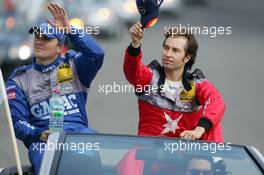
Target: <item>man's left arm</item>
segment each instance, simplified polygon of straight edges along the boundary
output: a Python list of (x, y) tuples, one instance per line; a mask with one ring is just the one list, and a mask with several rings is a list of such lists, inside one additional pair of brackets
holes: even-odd
[(196, 85), (196, 98), (202, 107), (202, 116), (199, 121), (198, 124), (194, 130), (188, 130), (181, 133), (181, 137), (187, 139), (200, 139), (204, 133), (215, 127), (216, 125), (220, 123), (221, 119), (222, 119), (226, 108), (225, 103), (220, 93), (214, 86), (212, 83), (205, 79), (200, 79), (202, 80), (197, 80)]
[[(47, 6), (52, 15), (54, 19), (53, 20), (49, 19), (46, 20), (52, 25), (66, 34), (69, 38), (72, 43), (78, 50), (78, 51), (82, 53), (80, 55), (75, 57), (74, 61), (80, 81), (87, 87), (89, 87), (91, 82), (95, 76), (97, 72), (101, 67), (103, 63), (104, 52), (97, 42), (90, 37), (86, 35), (82, 36), (83, 33), (84, 35), (85, 30), (82, 31), (82, 33), (80, 32), (72, 26), (70, 26), (70, 24), (66, 10), (58, 4), (51, 3)], [(65, 31), (66, 28), (66, 33)]]
[(100, 46), (94, 39), (87, 35), (84, 35), (84, 36), (77, 32), (73, 34), (70, 31), (67, 35), (72, 43), (78, 50), (80, 53), (75, 56), (74, 61), (75, 66), (80, 80), (86, 87), (90, 87), (90, 83), (94, 78), (98, 71), (101, 67), (103, 63), (104, 53), (103, 49)]
[(204, 80), (200, 82), (199, 83), (199, 79), (196, 86), (196, 97), (198, 101), (202, 106), (203, 107), (203, 111), (202, 116), (198, 124), (198, 126), (204, 127), (207, 132), (210, 129), (215, 127), (216, 125), (220, 123), (220, 122), (223, 117), (226, 107), (225, 108), (225, 103), (220, 93), (215, 87), (212, 83), (207, 80)]

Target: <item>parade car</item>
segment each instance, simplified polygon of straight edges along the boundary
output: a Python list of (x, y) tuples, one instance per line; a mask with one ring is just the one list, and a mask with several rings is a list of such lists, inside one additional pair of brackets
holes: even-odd
[[(209, 171), (199, 170), (205, 174), (210, 172), (210, 175), (260, 175), (264, 174), (264, 159), (260, 152), (255, 148), (251, 146), (234, 145), (229, 143), (217, 143), (201, 141), (193, 141), (174, 138), (158, 137), (150, 137), (103, 134), (74, 134), (61, 132), (52, 134), (46, 144), (42, 146), (40, 151), (46, 150), (44, 156), (40, 172), (41, 175), (70, 175), (74, 174), (83, 175), (133, 175), (137, 174), (148, 175), (180, 175), (184, 173), (188, 167), (188, 161), (193, 158), (202, 157), (208, 157), (212, 159)], [(4, 168), (0, 174), (3, 175), (15, 173), (15, 167)], [(29, 166), (23, 166), (24, 174), (33, 174)]]

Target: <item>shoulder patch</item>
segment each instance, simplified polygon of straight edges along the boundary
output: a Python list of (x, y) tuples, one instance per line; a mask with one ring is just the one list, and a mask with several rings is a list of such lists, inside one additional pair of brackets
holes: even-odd
[(205, 79), (205, 77), (201, 70), (199, 69), (195, 69), (192, 74), (194, 78), (199, 79)]
[(180, 101), (185, 102), (190, 102), (195, 100), (195, 84), (193, 80), (191, 81), (189, 81), (190, 88), (187, 92), (187, 90), (182, 91), (179, 96), (180, 97)]
[(19, 75), (25, 72), (31, 68), (32, 67), (32, 63), (31, 65), (27, 65), (16, 68), (10, 75), (8, 79), (11, 79), (18, 75)]
[(58, 75), (58, 82), (61, 83), (65, 83), (73, 80), (74, 78), (72, 68), (69, 63), (64, 63), (66, 64), (63, 64), (59, 66)]

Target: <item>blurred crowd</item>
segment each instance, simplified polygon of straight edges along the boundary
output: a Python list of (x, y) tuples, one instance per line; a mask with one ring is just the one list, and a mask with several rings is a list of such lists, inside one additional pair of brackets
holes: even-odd
[[(58, 0), (54, 1), (48, 0), (36, 0), (32, 1), (28, 0), (19, 1), (11, 0), (0, 0), (0, 65), (5, 77), (6, 78), (12, 69), (17, 66), (31, 62), (32, 52), (32, 36), (28, 35), (28, 29), (33, 26), (39, 24), (49, 16), (49, 14), (45, 7), (51, 2), (55, 2), (64, 6), (69, 13), (70, 24), (85, 30), (89, 34), (93, 35), (103, 40), (107, 40), (121, 37), (124, 30), (128, 30), (126, 28), (140, 18), (137, 9), (135, 0)], [(161, 7), (160, 12), (166, 15), (173, 16), (177, 15), (182, 12), (182, 8), (187, 5), (194, 4), (199, 4), (203, 3), (203, 0), (165, 0)]]

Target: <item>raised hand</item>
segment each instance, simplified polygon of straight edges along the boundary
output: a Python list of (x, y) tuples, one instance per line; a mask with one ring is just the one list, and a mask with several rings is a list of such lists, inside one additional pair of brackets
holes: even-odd
[(134, 48), (138, 48), (140, 46), (144, 36), (144, 29), (143, 31), (142, 26), (140, 22), (138, 22), (132, 26), (129, 31), (130, 32), (131, 40), (132, 38), (131, 44)]
[(48, 9), (51, 13), (52, 14), (54, 19), (53, 20), (47, 19), (48, 22), (52, 25), (57, 28), (61, 31), (65, 32), (69, 32), (70, 26), (70, 25), (67, 14), (65, 9), (57, 4), (51, 3), (50, 3), (47, 8), (48, 8)]

